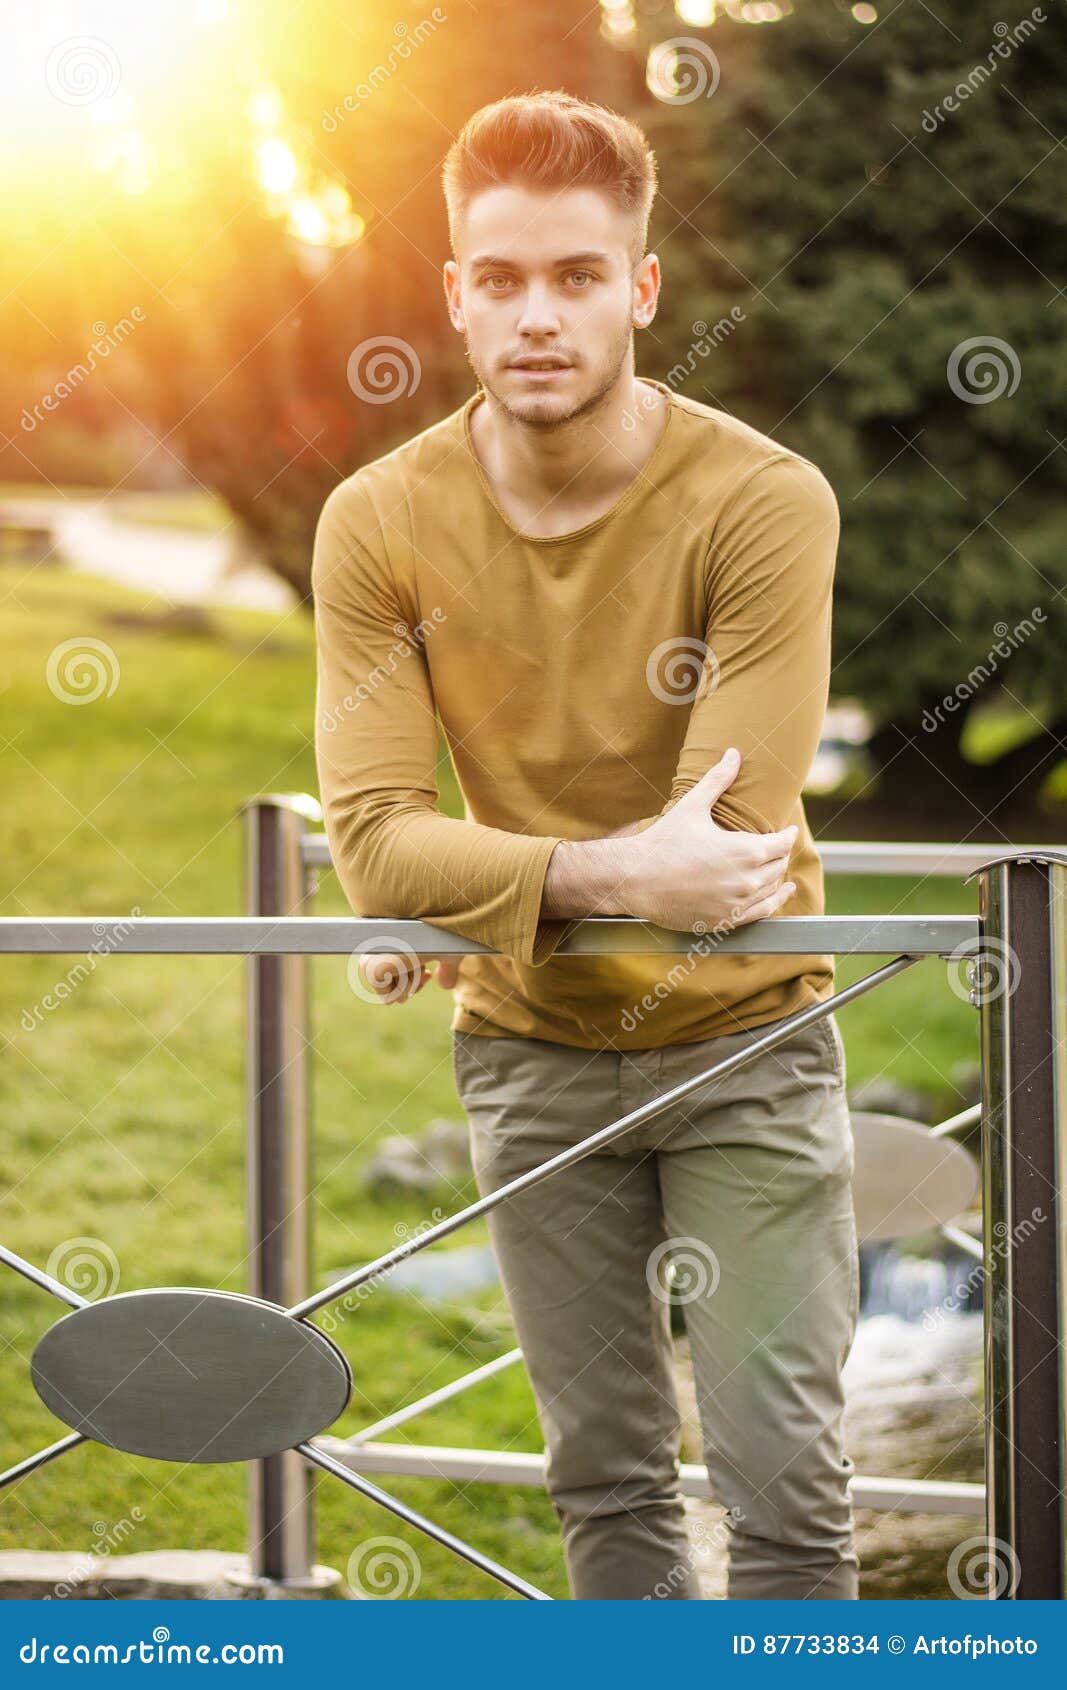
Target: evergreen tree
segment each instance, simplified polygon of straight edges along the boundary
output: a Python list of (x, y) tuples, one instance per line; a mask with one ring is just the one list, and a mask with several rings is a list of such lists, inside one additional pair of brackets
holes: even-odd
[[(1011, 16), (999, 0), (911, 5), (853, 8), (827, 0), (797, 0), (792, 14), (759, 28), (723, 14), (703, 32), (684, 27), (666, 6), (645, 17), (631, 47), (637, 63), (683, 34), (696, 42), (660, 71), (661, 97), (646, 90), (637, 110), (663, 164), (664, 190), (652, 236), (665, 276), (663, 302), (638, 367), (741, 417), (817, 462), (836, 488), (843, 522), (836, 591), (833, 692), (861, 697), (873, 715), (880, 795), (889, 804), (930, 805), (964, 832), (1020, 818), (1019, 802), (1067, 752), (1067, 691), (1058, 665), (1067, 634), (1067, 563), (1060, 514), (1067, 484), (1065, 324), (1067, 317), (1063, 134), (1067, 117), (1067, 30), (1060, 0)], [(966, 755), (965, 724), (997, 697), (1025, 712), (1025, 739), (982, 766)]]

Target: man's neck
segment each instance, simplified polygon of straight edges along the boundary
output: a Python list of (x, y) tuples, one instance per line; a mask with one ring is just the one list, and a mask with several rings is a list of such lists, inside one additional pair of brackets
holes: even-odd
[(554, 428), (531, 429), (498, 406), (487, 392), (471, 412), (471, 434), (479, 460), (502, 508), (519, 530), (545, 537), (578, 529), (613, 506), (646, 464), (666, 424), (668, 395), (635, 377), (604, 396), (605, 403)]

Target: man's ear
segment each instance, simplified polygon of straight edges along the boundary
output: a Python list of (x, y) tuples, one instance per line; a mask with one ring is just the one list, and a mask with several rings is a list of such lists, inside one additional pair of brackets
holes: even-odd
[(447, 260), (443, 267), (442, 277), (448, 312), (454, 327), (458, 330), (464, 330), (464, 321), (460, 296), (460, 268), (454, 260)]
[(641, 260), (635, 275), (632, 319), (635, 326), (647, 327), (655, 316), (661, 279), (657, 254), (649, 253)]

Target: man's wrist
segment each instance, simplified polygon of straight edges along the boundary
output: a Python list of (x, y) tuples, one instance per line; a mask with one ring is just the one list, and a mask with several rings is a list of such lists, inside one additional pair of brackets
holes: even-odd
[(541, 919), (581, 919), (587, 917), (626, 916), (630, 914), (628, 892), (634, 872), (637, 855), (634, 843), (628, 838), (612, 836), (589, 841), (561, 841), (551, 855), (544, 881), (541, 910)]

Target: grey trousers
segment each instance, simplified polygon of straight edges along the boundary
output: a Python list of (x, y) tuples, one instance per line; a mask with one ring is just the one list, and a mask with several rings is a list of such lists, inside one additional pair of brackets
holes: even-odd
[[(714, 1497), (725, 1509), (730, 1599), (856, 1599), (858, 1574), (848, 1482), (855, 1468), (843, 1448), (841, 1371), (854, 1339), (859, 1299), (859, 1269), (852, 1192), (853, 1140), (845, 1096), (845, 1053), (833, 1016), (790, 1036), (788, 1041), (489, 1213), (488, 1223), (505, 1295), (530, 1377), (547, 1454), (548, 1491), (559, 1519), (571, 1592), (575, 1599), (699, 1598), (700, 1592), (677, 1485), (680, 1427), (671, 1363), (670, 1302), (682, 1303), (690, 1343), (707, 1470)], [(458, 1095), (468, 1115), (475, 1177), (483, 1195), (750, 1043), (765, 1028), (634, 1053), (581, 1049), (532, 1038), (453, 1033), (453, 1069)]]

